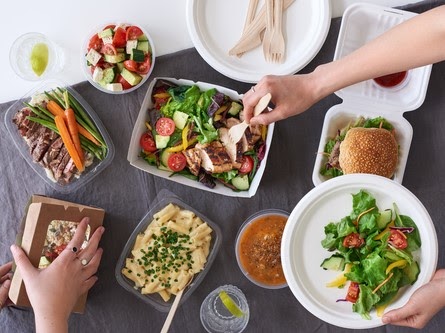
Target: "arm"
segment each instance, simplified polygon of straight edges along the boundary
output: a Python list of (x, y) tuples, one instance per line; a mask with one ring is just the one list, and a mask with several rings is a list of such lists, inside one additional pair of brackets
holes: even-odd
[(316, 102), (340, 89), (365, 80), (445, 60), (445, 5), (428, 11), (398, 25), (345, 57), (329, 63), (318, 66), (312, 73), (301, 75), (279, 76), (265, 76), (255, 87), (255, 93), (251, 88), (245, 95), (243, 99), (247, 120), (252, 116), (253, 107), (264, 94), (271, 91), (272, 101), (276, 106), (273, 112), (262, 114), (252, 119), (252, 124), (268, 124), (303, 112)]
[[(34, 309), (37, 333), (41, 332), (50, 333), (68, 332), (68, 319), (79, 297), (90, 289), (97, 280), (96, 274), (102, 255), (102, 249), (97, 247), (104, 230), (103, 226), (99, 227), (90, 238), (87, 247), (76, 253), (72, 251), (73, 247), (80, 249), (87, 229), (88, 218), (84, 218), (78, 225), (75, 235), (66, 248), (47, 268), (40, 270), (33, 266), (21, 248), (15, 245), (11, 246), (11, 251), (18, 268), (22, 275), (31, 304)], [(82, 264), (81, 259), (87, 259), (86, 265)]]
[(431, 281), (417, 290), (412, 296), (406, 305), (398, 309), (390, 311), (384, 315), (382, 319), (383, 323), (416, 328), (423, 328), (433, 316), (445, 306), (445, 268), (437, 271)]

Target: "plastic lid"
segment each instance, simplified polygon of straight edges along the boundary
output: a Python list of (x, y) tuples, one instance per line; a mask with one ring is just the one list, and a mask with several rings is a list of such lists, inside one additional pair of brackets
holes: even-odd
[[(388, 112), (401, 112), (410, 111), (419, 107), (423, 102), (425, 98), (432, 66), (431, 64), (426, 66), (409, 70), (405, 81), (396, 87), (388, 88), (384, 88), (375, 83), (374, 80), (369, 80), (347, 87), (336, 92), (336, 95), (343, 99), (345, 103), (352, 103), (360, 105), (361, 108), (378, 109), (380, 113), (384, 114)], [(360, 3), (349, 6), (344, 13), (334, 56), (334, 60), (342, 58), (393, 27), (417, 15), (411, 12), (369, 4)]]

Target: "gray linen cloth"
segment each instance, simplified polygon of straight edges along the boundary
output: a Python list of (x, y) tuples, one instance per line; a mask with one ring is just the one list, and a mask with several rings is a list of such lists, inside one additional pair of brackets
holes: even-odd
[[(159, 332), (167, 315), (139, 300), (119, 286), (115, 278), (115, 264), (131, 232), (147, 211), (158, 191), (165, 188), (172, 192), (219, 224), (223, 232), (223, 243), (214, 264), (200, 286), (178, 310), (171, 327), (171, 332), (203, 332), (199, 317), (200, 304), (210, 291), (223, 284), (234, 284), (243, 290), (250, 305), (250, 321), (245, 332), (343, 332), (347, 330), (327, 324), (310, 313), (296, 300), (289, 288), (269, 291), (256, 286), (246, 279), (237, 266), (234, 249), (235, 237), (242, 222), (253, 213), (265, 208), (279, 208), (290, 212), (302, 197), (313, 188), (311, 176), (325, 112), (342, 101), (334, 95), (327, 97), (299, 116), (277, 123), (266, 169), (257, 194), (251, 199), (230, 198), (187, 187), (150, 175), (130, 166), (126, 159), (131, 133), (149, 82), (136, 91), (125, 95), (115, 96), (100, 92), (86, 81), (73, 86), (94, 109), (110, 133), (116, 149), (116, 154), (112, 164), (90, 183), (71, 194), (61, 194), (48, 187), (29, 167), (17, 152), (3, 124), (0, 127), (0, 211), (3, 217), (0, 223), (0, 263), (11, 260), (9, 245), (14, 242), (26, 202), (32, 194), (40, 194), (89, 205), (99, 206), (106, 210), (105, 231), (101, 244), (105, 252), (98, 272), (99, 280), (90, 292), (85, 315), (71, 315), (69, 322), (70, 332)], [(439, 267), (445, 267), (445, 214), (443, 209), (445, 174), (442, 169), (445, 164), (445, 133), (442, 127), (445, 122), (445, 63), (434, 64), (425, 102), (420, 108), (405, 115), (414, 128), (414, 134), (403, 183), (409, 189), (424, 203), (434, 221), (439, 241)], [(182, 78), (222, 85), (243, 93), (249, 89), (250, 85), (234, 81), (213, 70), (200, 56), (194, 48), (158, 58), (152, 77), (160, 76)], [(0, 314), (0, 331), (6, 333), (34, 331), (34, 318), (32, 310), (6, 308)], [(332, 60), (341, 19), (333, 19), (327, 39), (320, 52), (301, 73), (312, 71), (318, 65)], [(445, 318), (443, 310), (433, 318), (423, 332), (441, 332), (445, 326)], [(403, 8), (411, 11), (420, 12), (445, 3), (445, 1), (425, 1)], [(362, 332), (407, 332), (411, 329), (388, 326)], [(12, 102), (0, 105), (0, 113), (2, 117)]]

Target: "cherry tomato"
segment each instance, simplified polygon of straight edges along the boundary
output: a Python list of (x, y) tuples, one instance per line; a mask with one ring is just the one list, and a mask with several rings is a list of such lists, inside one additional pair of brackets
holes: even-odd
[(178, 172), (184, 169), (187, 163), (186, 161), (186, 157), (181, 153), (172, 153), (174, 154), (170, 155), (167, 161), (168, 166), (172, 171), (177, 172)]
[(343, 246), (347, 248), (357, 248), (361, 247), (364, 243), (365, 242), (363, 238), (361, 237), (359, 233), (351, 233), (344, 238), (343, 242)]
[(132, 60), (125, 60), (123, 63), (124, 67), (128, 70), (133, 72), (137, 72), (138, 68), (138, 63), (136, 61)]
[(144, 151), (151, 153), (156, 151), (157, 150), (155, 142), (153, 137), (151, 133), (147, 132), (143, 134), (140, 139), (140, 145)]
[(127, 89), (129, 89), (133, 87), (130, 83), (123, 78), (120, 74), (118, 74), (116, 80), (117, 83), (121, 83), (124, 90)]
[(252, 171), (254, 163), (254, 161), (252, 157), (247, 155), (243, 157), (243, 161), (241, 166), (239, 170), (240, 173), (245, 174), (246, 174)]
[(356, 282), (351, 282), (348, 289), (346, 296), (346, 300), (353, 303), (356, 303), (357, 300), (360, 292), (360, 288), (358, 283)]
[(405, 249), (408, 245), (407, 239), (405, 237), (402, 232), (401, 232), (397, 230), (390, 230), (390, 236), (388, 241), (394, 246), (399, 249)]
[(111, 44), (104, 44), (101, 49), (101, 53), (108, 55), (116, 55), (117, 53), (116, 48)]
[(162, 117), (157, 120), (155, 127), (156, 127), (156, 131), (159, 135), (166, 136), (172, 135), (175, 129), (175, 124), (173, 120), (169, 118), (165, 117)]
[(97, 51), (98, 51), (102, 48), (103, 44), (103, 42), (101, 38), (99, 38), (98, 34), (96, 34), (92, 36), (89, 41), (88, 50), (93, 49), (94, 49)]
[(149, 71), (151, 67), (151, 55), (149, 54), (148, 53), (145, 57), (144, 61), (140, 63), (138, 63), (137, 72), (140, 74), (147, 74)]
[(125, 47), (126, 45), (126, 32), (124, 28), (120, 27), (118, 27), (115, 31), (115, 33), (113, 37), (113, 45), (116, 47)]
[(135, 26), (131, 26), (127, 28), (126, 35), (126, 39), (128, 40), (132, 40), (136, 39), (142, 35), (143, 35), (143, 32), (139, 27)]

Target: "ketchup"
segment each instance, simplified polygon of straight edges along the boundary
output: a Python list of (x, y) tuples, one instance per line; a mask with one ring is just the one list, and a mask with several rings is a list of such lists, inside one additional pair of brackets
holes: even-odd
[(400, 84), (405, 79), (407, 75), (407, 71), (403, 71), (401, 72), (385, 75), (380, 77), (374, 78), (374, 81), (379, 85), (383, 87), (388, 88), (394, 87)]

